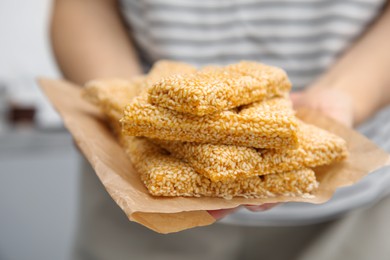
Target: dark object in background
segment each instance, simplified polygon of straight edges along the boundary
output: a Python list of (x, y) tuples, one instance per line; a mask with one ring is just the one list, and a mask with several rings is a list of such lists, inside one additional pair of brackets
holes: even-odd
[(16, 78), (14, 79), (2, 80), (0, 83), (0, 87), (2, 90), (0, 93), (2, 102), (1, 111), (1, 119), (4, 126), (23, 126), (34, 127), (35, 125), (38, 108), (38, 103), (36, 91), (34, 91), (34, 85), (33, 87), (34, 80), (27, 78)]
[(9, 106), (7, 114), (7, 118), (9, 122), (10, 123), (14, 125), (19, 124), (29, 124), (34, 125), (35, 121), (36, 108), (32, 105), (24, 105), (12, 103), (10, 103)]
[(43, 95), (39, 89), (35, 78), (31, 77), (21, 77), (17, 78), (7, 79), (0, 79), (0, 132), (5, 131), (10, 127), (34, 128), (42, 130), (63, 130), (62, 120)]

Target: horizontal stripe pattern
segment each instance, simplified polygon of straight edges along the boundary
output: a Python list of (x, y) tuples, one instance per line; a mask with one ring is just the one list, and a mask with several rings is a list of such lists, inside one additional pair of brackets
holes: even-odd
[[(272, 41), (265, 43), (261, 41), (261, 39), (252, 38), (240, 39), (236, 41), (211, 42), (205, 43), (200, 42), (190, 43), (163, 41), (159, 40), (155, 41), (150, 37), (140, 34), (139, 39), (142, 44), (154, 49), (161, 55), (176, 55), (185, 58), (201, 59), (208, 58), (219, 51), (222, 54), (229, 54), (237, 56), (258, 55), (264, 55), (270, 57), (287, 57), (297, 59), (307, 59), (318, 58), (328, 54), (332, 54), (345, 47), (347, 43), (347, 39), (328, 39), (318, 44), (303, 44), (303, 42), (276, 41)], [(194, 48), (196, 48), (198, 52), (193, 52)], [(276, 53), (275, 49), (279, 49)]]
[[(324, 7), (328, 5), (340, 4), (342, 1), (338, 0), (330, 0), (326, 1), (320, 0), (301, 0), (297, 1), (285, 0), (264, 0), (260, 1), (256, 0), (242, 0), (238, 1), (220, 0), (202, 0), (196, 1), (168, 0), (156, 0), (153, 2), (157, 5), (173, 6), (177, 8), (184, 7), (190, 8), (192, 9), (197, 8), (204, 9), (215, 8), (220, 9), (238, 5), (243, 6), (261, 6), (263, 7), (268, 6), (293, 5), (295, 6), (300, 5), (304, 7), (310, 6), (319, 7)], [(381, 0), (344, 0), (343, 2), (356, 5), (362, 5), (366, 7), (369, 7), (376, 4), (381, 3)]]
[(352, 8), (356, 7), (367, 8), (375, 8), (384, 2), (381, 0), (303, 0), (299, 1), (295, 0), (290, 1), (290, 0), (241, 0), (239, 1), (233, 0), (157, 0), (149, 1), (137, 0), (125, 0), (124, 4), (127, 6), (138, 7), (147, 6), (150, 8), (155, 8), (161, 10), (172, 10), (198, 12), (224, 12), (237, 10), (237, 8), (252, 9), (257, 9), (272, 8), (282, 10), (285, 8), (300, 8), (304, 9), (327, 8), (336, 6), (339, 7), (345, 7)]
[(313, 31), (313, 25), (309, 22), (299, 25), (289, 23), (286, 31), (286, 24), (282, 25), (271, 25), (264, 23), (254, 26), (246, 21), (236, 20), (234, 24), (225, 28), (217, 28), (213, 26), (195, 26), (190, 28), (182, 27), (178, 23), (171, 26), (168, 26), (148, 20), (143, 19), (138, 15), (132, 15), (128, 17), (137, 33), (148, 33), (160, 39), (184, 40), (193, 41), (204, 41), (229, 40), (233, 38), (241, 38), (248, 36), (260, 38), (264, 41), (272, 38), (282, 40), (286, 38), (292, 39), (311, 40), (320, 40), (324, 38), (325, 34), (331, 37), (350, 37), (360, 32), (361, 28), (360, 24), (346, 22), (342, 20), (330, 20), (317, 26)]
[[(318, 12), (318, 7), (313, 8), (291, 7), (287, 4), (266, 8), (259, 6), (256, 8), (245, 8), (241, 5), (235, 6), (228, 10), (220, 9), (205, 9), (201, 11), (197, 11), (193, 9), (188, 9), (179, 11), (174, 8), (164, 8), (153, 5), (139, 5), (134, 1), (130, 4), (124, 5), (124, 8), (133, 9), (135, 14), (141, 15), (147, 11), (152, 21), (163, 21), (167, 23), (197, 25), (205, 24), (212, 25), (225, 24), (230, 25), (235, 22), (236, 15), (245, 15), (246, 20), (253, 22), (283, 23), (284, 21), (300, 23), (307, 21), (321, 22), (327, 19), (333, 18), (344, 19), (353, 22), (363, 22), (371, 13), (375, 9), (373, 4), (370, 8), (360, 6), (348, 5), (348, 8), (343, 8), (346, 2), (340, 1), (337, 2), (338, 4), (325, 8)], [(198, 21), (199, 14), (202, 14), (202, 19)]]
[(384, 1), (378, 0), (263, 0), (122, 0), (123, 14), (129, 25), (139, 50), (148, 64), (160, 59), (171, 59), (189, 62), (198, 66), (209, 64), (226, 64), (236, 62), (243, 59), (256, 60), (284, 68), (287, 72), (296, 88), (301, 88), (306, 86), (323, 72), (335, 59), (344, 50), (356, 39), (373, 20), (381, 9)]

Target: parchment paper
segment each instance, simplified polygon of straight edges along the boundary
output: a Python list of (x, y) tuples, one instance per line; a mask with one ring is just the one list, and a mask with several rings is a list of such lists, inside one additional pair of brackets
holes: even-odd
[(205, 210), (211, 210), (236, 207), (241, 204), (256, 204), (291, 201), (317, 203), (323, 203), (330, 199), (336, 188), (353, 184), (369, 173), (390, 163), (390, 158), (388, 154), (359, 133), (313, 111), (299, 111), (298, 116), (304, 121), (320, 127), (341, 136), (347, 141), (350, 154), (348, 160), (328, 166), (315, 169), (316, 174), (320, 184), (314, 198), (290, 197), (277, 197), (262, 199), (255, 199), (235, 198), (231, 200), (204, 197), (200, 198), (194, 198), (176, 197), (172, 198), (154, 197), (149, 194), (127, 156), (109, 130), (99, 109), (90, 104), (81, 97), (81, 87), (64, 81), (45, 79), (40, 79), (39, 82), (43, 90), (62, 117), (65, 125), (74, 138), (81, 151), (90, 163), (109, 194), (124, 212), (130, 220), (135, 221), (159, 233), (169, 233), (183, 230), (198, 226), (203, 226), (211, 224), (216, 221)]

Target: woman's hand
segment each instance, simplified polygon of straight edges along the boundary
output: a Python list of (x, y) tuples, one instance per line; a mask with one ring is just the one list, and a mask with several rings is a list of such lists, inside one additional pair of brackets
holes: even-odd
[[(217, 220), (221, 219), (224, 217), (237, 211), (240, 207), (236, 207), (236, 208), (227, 209), (215, 210), (210, 210), (207, 212)], [(253, 212), (259, 212), (271, 209), (272, 208), (279, 204), (280, 203), (263, 203), (265, 204), (257, 205), (245, 205), (244, 207), (249, 210)]]
[(293, 93), (292, 92), (291, 97), (295, 109), (303, 108), (307, 108), (316, 110), (337, 121), (347, 126), (352, 127), (354, 123), (354, 110), (353, 101), (350, 95), (345, 92), (341, 90), (328, 88), (310, 88), (304, 91)]

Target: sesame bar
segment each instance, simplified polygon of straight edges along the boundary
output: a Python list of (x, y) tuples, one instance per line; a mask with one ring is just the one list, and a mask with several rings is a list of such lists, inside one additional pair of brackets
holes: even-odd
[(285, 72), (281, 69), (263, 64), (249, 61), (242, 61), (242, 62), (224, 67), (210, 66), (191, 74), (181, 75), (174, 75), (162, 79), (151, 87), (148, 92), (148, 100), (151, 104), (181, 112), (201, 116), (260, 101), (266, 98), (283, 95), (290, 90), (291, 84)]
[(228, 145), (223, 145), (203, 144), (184, 142), (159, 140), (153, 139), (152, 141), (167, 150), (176, 157), (182, 159), (190, 165), (198, 172), (214, 182), (230, 182), (236, 179), (242, 179), (260, 175), (286, 172), (306, 168), (311, 168), (322, 165), (327, 165), (346, 158), (347, 154), (346, 142), (341, 138), (333, 134), (314, 126), (299, 122), (299, 128), (298, 135), (299, 145), (298, 149), (257, 149), (248, 147)]
[(194, 73), (197, 71), (195, 67), (189, 64), (182, 62), (166, 60), (160, 60), (153, 64), (152, 68), (146, 76), (146, 81), (149, 86), (151, 86), (160, 80), (166, 77), (177, 75), (185, 75)]
[(119, 121), (126, 105), (136, 96), (143, 92), (156, 81), (164, 77), (173, 75), (191, 73), (196, 71), (195, 67), (185, 63), (166, 60), (162, 60), (155, 63), (148, 74), (144, 76), (139, 76), (135, 77), (130, 80), (117, 79), (99, 80), (94, 80), (87, 82), (83, 91), (83, 96), (90, 102), (100, 107), (103, 112), (111, 117), (111, 119), (117, 119)]
[(161, 107), (155, 106), (147, 102), (145, 96), (139, 96), (129, 105), (125, 109), (124, 116), (121, 120), (124, 135), (133, 136), (143, 136), (156, 139), (181, 141), (202, 143), (225, 144), (262, 148), (293, 148), (297, 147), (297, 123), (291, 105), (290, 101), (284, 98), (276, 98), (251, 104), (238, 109), (224, 111), (200, 117), (195, 115), (185, 114)]
[(165, 150), (152, 143), (144, 138), (131, 137), (127, 137), (123, 143), (125, 150), (129, 156), (135, 168), (140, 175), (142, 180), (151, 194), (155, 196), (185, 196), (198, 197), (202, 196), (219, 197), (230, 199), (234, 197), (259, 198), (272, 197), (280, 195), (289, 196), (309, 196), (318, 186), (314, 172), (310, 169), (303, 169), (284, 173), (253, 177), (228, 183), (217, 182), (213, 182), (204, 176), (199, 174), (188, 164), (179, 159), (169, 155)]

